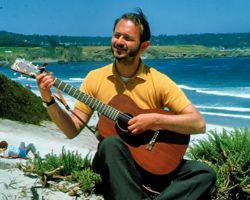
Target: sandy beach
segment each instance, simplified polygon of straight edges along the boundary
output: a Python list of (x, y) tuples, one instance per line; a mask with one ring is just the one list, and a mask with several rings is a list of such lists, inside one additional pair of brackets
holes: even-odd
[[(0, 140), (6, 140), (10, 145), (19, 146), (20, 142), (25, 142), (25, 144), (33, 143), (39, 153), (42, 157), (52, 152), (57, 155), (61, 153), (63, 147), (67, 150), (76, 151), (83, 156), (89, 153), (93, 154), (95, 153), (98, 141), (92, 133), (85, 128), (75, 139), (69, 139), (52, 123), (47, 123), (43, 126), (39, 126), (28, 124), (23, 124), (18, 122), (0, 119)], [(66, 193), (53, 191), (45, 188), (39, 188), (40, 185), (37, 178), (31, 178), (23, 175), (25, 174), (16, 168), (16, 162), (25, 162), (25, 159), (12, 159), (0, 158), (0, 200), (9, 199), (18, 199), (22, 200), (26, 199), (61, 200), (76, 199), (76, 197), (71, 197)], [(79, 199), (99, 200), (103, 198), (93, 195), (86, 197), (81, 196)], [(30, 152), (27, 156), (31, 157), (33, 156)]]
[[(66, 150), (77, 151), (84, 156), (89, 153), (94, 154), (96, 150), (98, 142), (94, 135), (88, 129), (84, 129), (75, 139), (69, 139), (52, 123), (47, 123), (42, 126), (30, 125), (8, 120), (0, 119), (0, 140), (5, 140), (12, 145), (18, 146), (20, 142), (25, 142), (25, 144), (33, 143), (39, 153), (42, 157), (49, 153), (61, 154), (63, 146)], [(52, 200), (61, 199), (59, 200), (75, 199), (75, 197), (71, 197), (64, 193), (52, 191), (48, 189), (40, 188), (34, 192), (34, 185), (37, 185), (37, 179), (33, 179), (23, 175), (22, 171), (18, 170), (14, 165), (18, 162), (25, 162), (25, 160), (19, 159), (10, 159), (0, 158), (0, 199), (34, 199), (35, 194), (38, 198), (36, 199), (54, 199)], [(215, 130), (220, 131), (223, 127), (217, 125), (207, 124), (207, 132), (210, 130)], [(206, 134), (198, 134), (191, 137), (191, 141), (194, 141), (206, 138)], [(100, 197), (94, 195), (87, 197), (80, 197), (80, 199), (103, 199)]]
[(69, 139), (52, 123), (47, 123), (41, 126), (38, 126), (29, 124), (25, 124), (13, 121), (7, 120), (0, 120), (0, 140), (6, 140), (9, 144), (13, 145), (18, 146), (20, 142), (26, 142), (24, 144), (33, 143), (39, 152), (41, 156), (50, 153), (53, 149), (53, 152), (57, 154), (61, 152), (63, 145), (67, 149), (73, 151), (77, 151), (85, 156), (89, 151), (93, 152), (96, 150), (97, 140), (93, 134), (87, 129), (84, 129), (77, 137), (73, 139)]

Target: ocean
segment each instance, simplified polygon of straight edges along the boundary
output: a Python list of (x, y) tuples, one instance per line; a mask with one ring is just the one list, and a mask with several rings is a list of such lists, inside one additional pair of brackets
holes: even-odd
[[(250, 57), (232, 57), (228, 58), (216, 58), (182, 59), (160, 60), (144, 60), (145, 63), (153, 67), (166, 74), (179, 85), (194, 105), (198, 108), (205, 118), (207, 123), (240, 128), (250, 128)], [(78, 88), (86, 75), (89, 71), (108, 64), (108, 62), (80, 62), (82, 63), (50, 64), (47, 68), (47, 70), (52, 71), (55, 76), (68, 83)], [(40, 95), (35, 80), (21, 75), (12, 71), (8, 68), (4, 67), (0, 67), (0, 73), (3, 73), (11, 79), (18, 82), (24, 86), (29, 85), (34, 93)], [(76, 100), (69, 96), (65, 96), (69, 104), (72, 108)], [(96, 119), (95, 115), (90, 123), (95, 123)]]

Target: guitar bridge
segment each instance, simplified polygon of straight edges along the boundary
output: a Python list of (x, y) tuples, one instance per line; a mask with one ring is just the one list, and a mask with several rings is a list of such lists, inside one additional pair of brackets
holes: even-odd
[(151, 151), (152, 150), (154, 145), (156, 142), (156, 140), (160, 132), (159, 131), (158, 129), (157, 132), (156, 130), (152, 138), (146, 148), (147, 150)]

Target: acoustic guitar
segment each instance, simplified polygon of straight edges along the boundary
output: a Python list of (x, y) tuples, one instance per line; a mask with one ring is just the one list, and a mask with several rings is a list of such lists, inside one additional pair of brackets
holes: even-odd
[[(137, 106), (131, 98), (122, 94), (115, 95), (108, 104), (106, 104), (99, 100), (91, 96), (56, 78), (54, 78), (54, 86), (60, 90), (80, 101), (87, 105), (92, 109), (100, 113), (100, 118), (97, 125), (100, 133), (104, 138), (106, 137), (118, 135), (125, 141), (133, 157), (137, 164), (150, 173), (160, 175), (167, 174), (173, 171), (180, 163), (185, 153), (189, 143), (190, 136), (173, 132), (166, 130), (158, 130), (156, 131), (148, 130), (140, 134), (135, 135), (131, 135), (127, 128), (128, 126), (128, 121), (134, 116), (144, 113), (159, 113), (169, 115), (171, 113), (162, 109), (142, 109)], [(23, 59), (17, 58), (10, 68), (15, 71), (29, 76), (35, 78), (37, 74), (41, 73), (41, 69), (39, 66), (35, 65), (30, 62)]]

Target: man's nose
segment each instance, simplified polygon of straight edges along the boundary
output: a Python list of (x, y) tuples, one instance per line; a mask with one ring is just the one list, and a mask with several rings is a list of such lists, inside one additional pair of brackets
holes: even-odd
[(117, 43), (122, 44), (124, 44), (124, 38), (125, 37), (121, 36), (117, 39)]

